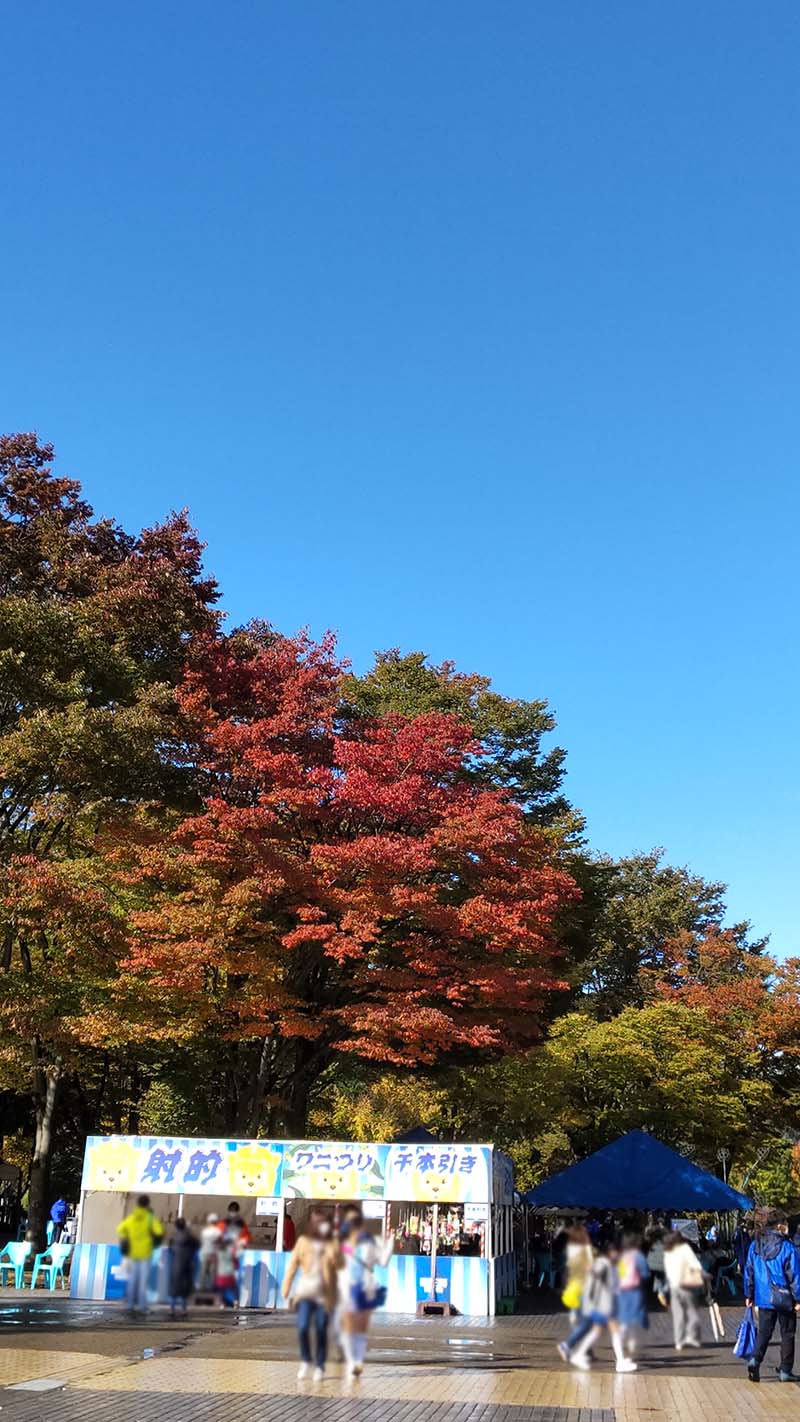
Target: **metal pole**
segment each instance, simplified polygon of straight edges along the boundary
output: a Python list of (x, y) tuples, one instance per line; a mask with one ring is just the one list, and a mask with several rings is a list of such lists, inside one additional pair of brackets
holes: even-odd
[(436, 1303), (436, 1268), (438, 1245), (438, 1202), (434, 1202), (433, 1206), (432, 1221), (431, 1254), (431, 1268), (430, 1301)]

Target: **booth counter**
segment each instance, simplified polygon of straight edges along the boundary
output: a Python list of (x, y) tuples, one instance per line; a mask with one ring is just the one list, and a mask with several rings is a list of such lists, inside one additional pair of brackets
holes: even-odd
[(379, 1276), (388, 1289), (386, 1311), (406, 1313), (436, 1309), (476, 1315), (494, 1314), (497, 1302), (516, 1293), (516, 1262), (513, 1250), (513, 1171), (510, 1159), (490, 1145), (207, 1140), (120, 1136), (89, 1139), (86, 1144), (79, 1222), (71, 1274), (71, 1295), (85, 1299), (123, 1298), (126, 1268), (116, 1241), (117, 1227), (141, 1193), (147, 1193), (166, 1228), (166, 1244), (153, 1258), (149, 1290), (154, 1301), (168, 1299), (170, 1224), (181, 1215), (198, 1232), (210, 1211), (223, 1216), (231, 1199), (238, 1202), (252, 1239), (241, 1260), (240, 1306), (282, 1308), (281, 1286), (291, 1243), (313, 1207), (328, 1206), (336, 1214), (344, 1203), (360, 1202), (368, 1227), (375, 1233), (394, 1232), (396, 1252)]

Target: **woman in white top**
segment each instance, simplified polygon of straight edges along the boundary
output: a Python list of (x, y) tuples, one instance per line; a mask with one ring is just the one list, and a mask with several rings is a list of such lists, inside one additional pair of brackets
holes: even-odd
[(673, 1324), (675, 1349), (680, 1352), (686, 1346), (697, 1348), (701, 1346), (700, 1319), (697, 1304), (706, 1286), (706, 1279), (699, 1260), (688, 1241), (678, 1232), (670, 1232), (664, 1239), (664, 1265), (669, 1291)]
[(355, 1206), (347, 1212), (342, 1228), (341, 1237), (342, 1266), (339, 1273), (340, 1320), (342, 1347), (346, 1358), (349, 1378), (359, 1378), (362, 1372), (368, 1344), (368, 1330), (372, 1312), (385, 1301), (386, 1291), (377, 1279), (376, 1270), (386, 1265), (394, 1249), (394, 1235), (376, 1240), (364, 1227), (363, 1215)]

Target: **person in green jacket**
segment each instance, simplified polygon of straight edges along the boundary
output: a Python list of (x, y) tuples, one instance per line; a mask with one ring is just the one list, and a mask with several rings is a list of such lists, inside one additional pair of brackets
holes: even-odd
[(151, 1261), (155, 1250), (163, 1241), (164, 1227), (152, 1211), (150, 1197), (143, 1195), (138, 1198), (135, 1209), (122, 1222), (118, 1228), (121, 1250), (128, 1262), (127, 1298), (129, 1313), (133, 1316), (139, 1313), (146, 1314), (148, 1307), (147, 1287)]

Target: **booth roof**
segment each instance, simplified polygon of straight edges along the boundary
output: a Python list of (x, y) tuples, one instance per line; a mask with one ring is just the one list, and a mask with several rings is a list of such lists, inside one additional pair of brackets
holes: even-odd
[(644, 1131), (634, 1130), (599, 1150), (582, 1161), (547, 1180), (523, 1197), (526, 1204), (541, 1206), (670, 1211), (724, 1211), (750, 1209), (752, 1201)]

